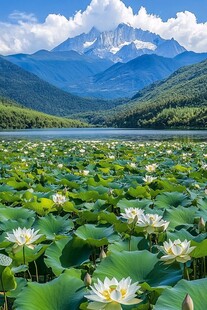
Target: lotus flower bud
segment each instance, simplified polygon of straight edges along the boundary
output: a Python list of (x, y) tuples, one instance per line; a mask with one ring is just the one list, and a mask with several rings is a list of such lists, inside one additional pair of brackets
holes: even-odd
[(92, 281), (91, 277), (89, 273), (86, 273), (85, 277), (84, 278), (84, 283), (86, 286), (90, 286), (92, 282)]
[(106, 256), (106, 254), (103, 248), (102, 248), (99, 256), (100, 260), (104, 259)]
[(194, 304), (192, 299), (188, 293), (183, 301), (182, 306), (182, 310), (194, 310)]
[(198, 223), (198, 228), (199, 232), (204, 232), (205, 230), (205, 222), (203, 218), (201, 216)]

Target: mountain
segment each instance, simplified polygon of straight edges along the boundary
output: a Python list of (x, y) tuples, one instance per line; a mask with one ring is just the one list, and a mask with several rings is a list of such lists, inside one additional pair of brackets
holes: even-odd
[(20, 129), (43, 128), (59, 128), (66, 127), (64, 128), (74, 127), (78, 128), (79, 127), (87, 127), (88, 124), (79, 121), (58, 117), (53, 116), (49, 115), (26, 108), (15, 103), (5, 98), (0, 98), (0, 129)]
[(86, 79), (90, 76), (94, 75), (100, 72), (105, 70), (113, 64), (111, 61), (102, 59), (95, 57), (89, 57), (86, 55), (81, 55), (74, 51), (52, 52), (45, 50), (41, 50), (31, 55), (23, 54), (16, 54), (3, 57), (8, 60), (26, 70), (36, 75), (40, 78), (62, 89), (67, 89), (68, 84), (72, 90), (74, 83), (77, 83), (81, 80)]
[(175, 72), (167, 79), (158, 83), (145, 88), (136, 94), (127, 104), (118, 107), (113, 114), (111, 110), (107, 113), (109, 118), (107, 122), (108, 126), (127, 127), (167, 128), (185, 128), (207, 128), (207, 60), (200, 62), (200, 63), (181, 68)]
[(207, 129), (207, 59), (197, 64), (183, 67), (176, 71), (168, 78), (160, 82), (155, 83), (139, 91), (132, 99), (127, 101), (125, 104), (117, 106), (116, 108), (111, 110), (92, 113), (87, 112), (78, 115), (80, 119), (87, 120), (92, 124), (112, 127), (125, 128), (190, 128)]
[(72, 88), (68, 85), (67, 91), (68, 90), (80, 96), (84, 96), (84, 93), (91, 97), (114, 99), (126, 97), (131, 97), (136, 94), (137, 91), (159, 80), (166, 78), (176, 70), (184, 65), (193, 64), (202, 60), (207, 59), (207, 53), (198, 54), (191, 52), (185, 52), (173, 58), (167, 58), (153, 54), (149, 55), (143, 55), (132, 60), (126, 63), (117, 63), (106, 70), (86, 80), (76, 84), (74, 84)]
[(73, 91), (80, 96), (87, 94), (88, 96), (102, 98), (113, 98), (132, 97), (137, 91), (154, 82), (162, 79), (168, 76), (173, 72), (180, 67), (180, 63), (170, 58), (165, 58), (160, 56), (154, 55), (143, 55), (132, 60), (126, 63), (117, 63), (112, 66), (106, 70), (85, 81), (73, 86)]
[(53, 49), (53, 51), (67, 51), (72, 50), (89, 55), (94, 55), (104, 59), (108, 59), (114, 62), (126, 62), (138, 56), (145, 54), (155, 54), (166, 57), (173, 57), (185, 51), (185, 48), (181, 46), (178, 42), (173, 39), (171, 40), (163, 40), (160, 36), (148, 31), (144, 31), (122, 23), (114, 30), (101, 32), (94, 28), (87, 34), (85, 33), (73, 38), (69, 38), (65, 41)]
[[(203, 60), (207, 58), (207, 53), (203, 53), (185, 52), (173, 58), (168, 58), (152, 54), (146, 54), (138, 57), (126, 63), (113, 63), (108, 60), (101, 59), (97, 57), (80, 54), (74, 51), (51, 52), (42, 50), (30, 55), (22, 54), (10, 55), (3, 58), (36, 75), (40, 78), (70, 93), (83, 97), (92, 97), (106, 99), (113, 99), (125, 97), (131, 97), (140, 89), (156, 81), (166, 78), (177, 69), (185, 65), (192, 64)], [(134, 46), (134, 52), (133, 57), (137, 55), (137, 50)], [(128, 49), (129, 45), (122, 47), (122, 49)], [(162, 45), (166, 45), (166, 41), (160, 45), (160, 51)], [(129, 58), (133, 56), (128, 51)], [(176, 45), (176, 41), (172, 40)]]
[(87, 99), (81, 98), (63, 91), (56, 87), (38, 78), (37, 76), (26, 71), (14, 64), (0, 57), (0, 96), (14, 100), (25, 106), (45, 113), (63, 116), (69, 116), (74, 113), (86, 111), (92, 111), (111, 108), (120, 103), (114, 102), (108, 101)]

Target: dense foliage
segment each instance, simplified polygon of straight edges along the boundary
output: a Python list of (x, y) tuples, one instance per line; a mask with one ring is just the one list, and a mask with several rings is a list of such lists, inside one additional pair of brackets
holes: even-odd
[(9, 98), (29, 108), (50, 114), (70, 117), (71, 114), (79, 112), (100, 110), (114, 108), (120, 101), (108, 101), (92, 99), (81, 98), (66, 92), (42, 80), (35, 75), (28, 72), (22, 69), (16, 65), (0, 57), (0, 96)]
[[(183, 127), (200, 128), (206, 128), (207, 110), (207, 94), (206, 90), (207, 84), (207, 60), (198, 64), (182, 68), (177, 71), (166, 80), (141, 91), (133, 98), (132, 102), (130, 102), (108, 123), (110, 123), (119, 127), (155, 127), (164, 128), (167, 124), (167, 127), (181, 127), (183, 119), (183, 115), (185, 115), (185, 119), (183, 125)], [(176, 116), (169, 122), (165, 120), (172, 114), (172, 109), (176, 109), (179, 108), (176, 112)], [(198, 109), (193, 109), (195, 107)]]
[(43, 128), (59, 128), (66, 127), (64, 128), (73, 127), (85, 127), (89, 126), (85, 123), (77, 120), (68, 119), (49, 115), (26, 108), (18, 105), (8, 100), (4, 99), (0, 99), (0, 129), (20, 129)]
[[(187, 292), (196, 310), (207, 309), (207, 302), (205, 297), (207, 286), (206, 258), (207, 254), (207, 194), (206, 190), (207, 174), (207, 142), (164, 142), (68, 141), (64, 140), (48, 141), (5, 141), (0, 141), (0, 279), (1, 294), (0, 303), (2, 309), (27, 310), (125, 309), (148, 310), (180, 310)], [(132, 285), (133, 296), (126, 301), (127, 287), (117, 289), (116, 280), (123, 284), (129, 281)], [(90, 301), (91, 291), (90, 282), (99, 283), (96, 288), (104, 291), (95, 296), (95, 303)], [(166, 249), (169, 242), (174, 244), (172, 249)], [(107, 288), (111, 280), (114, 284)], [(117, 301), (112, 303), (111, 296)]]
[(207, 120), (207, 60), (198, 64), (185, 67), (177, 71), (166, 80), (143, 89), (130, 101), (110, 111), (91, 113), (87, 113), (80, 115), (83, 119), (95, 124), (101, 124), (106, 126), (119, 127), (129, 127), (162, 128), (206, 128)]

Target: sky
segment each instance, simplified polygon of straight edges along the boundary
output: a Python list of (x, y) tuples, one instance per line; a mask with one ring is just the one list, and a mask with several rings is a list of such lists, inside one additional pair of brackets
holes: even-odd
[(207, 52), (207, 0), (0, 0), (0, 54), (4, 55), (20, 53), (33, 53), (41, 49), (45, 49), (50, 50), (67, 39), (69, 37), (73, 37), (84, 32), (88, 33), (93, 26), (102, 31), (115, 29), (118, 24), (123, 22), (127, 23), (136, 28), (140, 28), (158, 34), (165, 39), (169, 39), (173, 38), (188, 50), (192, 50), (196, 52)]

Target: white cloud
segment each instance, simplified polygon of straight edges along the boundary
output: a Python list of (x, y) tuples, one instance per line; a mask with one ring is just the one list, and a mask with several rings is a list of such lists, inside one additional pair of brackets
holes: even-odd
[(37, 19), (34, 14), (28, 14), (24, 12), (21, 12), (16, 10), (10, 14), (9, 17), (10, 20), (16, 21), (21, 23), (22, 21), (27, 22), (37, 22)]
[(49, 14), (43, 23), (39, 23), (33, 14), (26, 14), (23, 12), (14, 11), (9, 18), (16, 22), (6, 23), (0, 22), (0, 54), (4, 55), (23, 52), (24, 53), (31, 53), (41, 49), (51, 49), (68, 38), (75, 36), (83, 32), (88, 32), (94, 26), (101, 30), (109, 30), (115, 28), (118, 24), (123, 22), (128, 23), (135, 27), (141, 28), (155, 33), (166, 39), (174, 38), (188, 50), (193, 50), (197, 52), (207, 52), (207, 23), (198, 23), (194, 14), (187, 11), (177, 13), (176, 18), (171, 18), (164, 22), (160, 17), (147, 13), (146, 9), (143, 7), (135, 14), (131, 7), (126, 7), (124, 3), (120, 0), (92, 0), (90, 4), (84, 12), (79, 11), (72, 17), (68, 19), (61, 15)]

